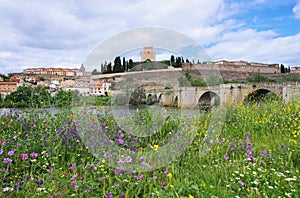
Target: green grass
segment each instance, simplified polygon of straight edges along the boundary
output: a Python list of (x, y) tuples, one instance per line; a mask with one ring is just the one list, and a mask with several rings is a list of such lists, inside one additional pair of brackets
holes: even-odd
[[(55, 115), (49, 114), (36, 116), (31, 110), (19, 112), (12, 111), (0, 117), (0, 193), (0, 197), (111, 197), (149, 197), (280, 197), (296, 197), (300, 195), (299, 181), (300, 177), (300, 126), (299, 122), (300, 102), (292, 102), (285, 104), (279, 101), (269, 102), (259, 105), (255, 104), (231, 107), (227, 109), (221, 133), (208, 142), (212, 144), (206, 155), (200, 155), (208, 127), (214, 130), (216, 126), (210, 126), (213, 111), (204, 113), (188, 119), (177, 115), (157, 116), (157, 112), (141, 111), (118, 119), (112, 114), (100, 112), (96, 113), (87, 110), (79, 111), (75, 109), (63, 110)], [(121, 158), (126, 161), (130, 150), (141, 156), (145, 152), (152, 152), (154, 156), (178, 134), (183, 137), (189, 133), (193, 133), (194, 137), (184, 153), (174, 160), (155, 169), (147, 171), (125, 171), (135, 161), (121, 162)], [(103, 129), (102, 133), (120, 149), (121, 154), (110, 153), (99, 145), (106, 153), (119, 158), (117, 163), (112, 158), (100, 159), (92, 155), (103, 153), (90, 148), (93, 142), (87, 141), (99, 136), (95, 133), (99, 127)], [(142, 131), (147, 129), (153, 125), (151, 136), (139, 136), (135, 129)], [(163, 159), (153, 158), (153, 162), (163, 161)], [(114, 161), (116, 166), (110, 166)], [(121, 166), (126, 167), (122, 172)], [(173, 150), (169, 150), (170, 156)]]

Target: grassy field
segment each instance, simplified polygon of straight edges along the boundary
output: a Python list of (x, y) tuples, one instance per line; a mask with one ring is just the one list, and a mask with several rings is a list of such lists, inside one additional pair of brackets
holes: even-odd
[[(141, 111), (123, 120), (118, 121), (114, 116), (104, 113), (99, 108), (97, 112), (84, 111), (81, 113), (71, 109), (62, 111), (54, 115), (50, 113), (44, 115), (25, 110), (21, 112), (11, 111), (0, 117), (0, 191), (0, 197), (131, 197), (274, 197), (300, 197), (300, 191), (300, 122), (300, 102), (292, 102), (285, 104), (281, 102), (276, 101), (257, 105), (236, 106), (226, 109), (225, 120), (219, 125), (223, 127), (221, 132), (207, 142), (209, 150), (203, 154), (204, 144), (208, 136), (207, 131), (218, 127), (211, 124), (212, 112), (196, 115), (187, 121), (179, 116), (155, 117), (149, 111)], [(154, 154), (149, 158), (153, 161), (164, 161), (156, 157), (169, 142), (177, 140), (177, 144), (168, 151), (171, 155), (173, 150), (180, 149), (183, 143), (177, 137), (185, 137), (189, 145), (174, 159), (165, 161), (156, 168), (146, 166), (148, 162), (143, 158), (143, 154), (147, 152)], [(143, 133), (146, 129), (152, 130), (153, 134), (141, 135), (133, 133), (134, 129)], [(107, 145), (113, 145), (120, 153), (107, 149)], [(148, 168), (143, 169), (133, 165), (136, 161)], [(134, 160), (132, 156), (139, 156)]]

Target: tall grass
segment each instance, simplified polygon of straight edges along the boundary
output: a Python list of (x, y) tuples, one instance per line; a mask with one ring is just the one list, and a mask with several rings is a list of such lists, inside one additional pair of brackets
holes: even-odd
[[(212, 146), (206, 155), (200, 156), (204, 138), (210, 123), (211, 113), (204, 113), (193, 118), (196, 122), (185, 123), (184, 119), (171, 114), (161, 119), (153, 116), (152, 112), (139, 112), (129, 117), (134, 121), (119, 123), (113, 115), (104, 113), (100, 110), (92, 112), (86, 111), (79, 115), (77, 111), (65, 110), (55, 114), (35, 114), (29, 111), (18, 112), (13, 110), (3, 115), (0, 119), (0, 189), (1, 197), (191, 197), (296, 197), (300, 195), (299, 181), (300, 157), (300, 126), (299, 121), (300, 103), (295, 101), (287, 104), (278, 101), (256, 105), (256, 104), (232, 107), (227, 109), (225, 122), (222, 131), (215, 140), (211, 142)], [(157, 152), (163, 147), (178, 130), (184, 128), (186, 133), (190, 131), (195, 132), (195, 136), (185, 152), (172, 162), (153, 170), (147, 171), (123, 170), (125, 164), (130, 167), (131, 159), (124, 155), (124, 162), (118, 162), (120, 166), (110, 166), (109, 158), (99, 159), (86, 144), (84, 140), (88, 135), (82, 133), (82, 126), (93, 128), (100, 127), (108, 140), (123, 150), (128, 150), (136, 153), (148, 151)], [(142, 129), (151, 125), (155, 126), (150, 137), (143, 137), (125, 130), (137, 128)]]

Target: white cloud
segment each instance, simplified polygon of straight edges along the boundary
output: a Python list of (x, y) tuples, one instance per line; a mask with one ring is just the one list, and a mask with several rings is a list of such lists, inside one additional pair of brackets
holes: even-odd
[[(298, 35), (287, 37), (280, 37), (275, 31), (259, 31), (253, 28), (247, 28), (247, 22), (233, 16), (251, 6), (265, 3), (265, 0), (254, 0), (248, 5), (237, 1), (225, 0), (214, 0), (206, 1), (192, 0), (188, 2), (180, 0), (169, 1), (153, 0), (141, 0), (127, 1), (119, 0), (105, 1), (89, 0), (85, 1), (75, 0), (59, 1), (61, 0), (45, 1), (34, 0), (21, 2), (14, 0), (0, 0), (0, 57), (1, 70), (5, 67), (10, 69), (19, 70), (27, 66), (33, 67), (50, 66), (65, 66), (69, 67), (80, 66), (91, 50), (99, 44), (114, 35), (133, 28), (148, 26), (163, 27), (178, 31), (190, 37), (206, 47), (213, 58), (226, 57), (230, 59), (255, 59), (260, 61), (269, 60), (280, 60), (280, 53), (285, 55), (283, 59), (289, 62), (297, 62), (297, 47), (290, 49), (295, 43), (299, 45)], [(295, 17), (300, 18), (300, 0), (293, 10)], [(276, 50), (275, 45), (280, 43), (281, 49)], [(172, 38), (166, 38), (166, 42), (173, 42)]]
[(297, 4), (293, 7), (293, 12), (296, 19), (300, 19), (300, 1), (298, 0)]
[(294, 65), (299, 64), (299, 59), (296, 55), (300, 53), (300, 48), (298, 47), (300, 42), (300, 33), (296, 35), (284, 37), (276, 37), (276, 33), (271, 31), (264, 31), (258, 32), (252, 29), (247, 30), (232, 32), (225, 34), (220, 42), (208, 49), (209, 54), (216, 60), (221, 59), (241, 60), (245, 60), (255, 62), (282, 63), (290, 65)]

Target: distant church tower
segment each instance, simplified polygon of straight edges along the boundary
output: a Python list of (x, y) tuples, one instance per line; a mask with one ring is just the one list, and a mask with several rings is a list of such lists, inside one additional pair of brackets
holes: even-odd
[(84, 64), (82, 64), (79, 70), (81, 72), (85, 72), (86, 70), (84, 66), (82, 65)]
[(147, 60), (148, 59), (152, 60), (150, 61), (155, 61), (156, 59), (156, 55), (153, 47), (151, 46), (146, 46), (148, 47), (144, 47), (142, 52), (141, 53), (141, 60), (142, 62)]

